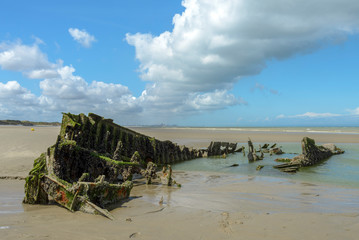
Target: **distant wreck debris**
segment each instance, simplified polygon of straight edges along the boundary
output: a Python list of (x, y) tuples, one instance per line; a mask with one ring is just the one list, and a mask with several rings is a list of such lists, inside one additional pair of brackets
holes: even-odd
[(265, 143), (267, 144), (265, 144), (260, 148), (264, 149), (267, 149), (269, 146), (269, 144)]
[(54, 201), (71, 211), (79, 210), (88, 213), (100, 214), (112, 219), (111, 214), (105, 209), (108, 205), (116, 203), (128, 197), (133, 186), (132, 177), (134, 173), (141, 173), (147, 178), (147, 183), (151, 183), (152, 179), (156, 177), (156, 164), (171, 164), (177, 162), (201, 157), (201, 152), (195, 149), (190, 149), (184, 146), (180, 147), (169, 141), (161, 141), (138, 133), (113, 123), (113, 121), (91, 113), (87, 116), (83, 114), (76, 115), (64, 112), (62, 121), (60, 133), (55, 144), (34, 161), (34, 167), (26, 178), (24, 203), (35, 204), (46, 204), (50, 201)]
[(231, 153), (234, 153), (237, 148), (237, 143), (221, 142), (211, 142), (208, 148), (208, 156), (223, 156), (223, 154), (227, 155)]
[(261, 165), (258, 165), (256, 168), (257, 171), (259, 171), (265, 166)]
[(286, 159), (275, 159), (279, 162), (281, 161), (286, 163), (274, 166), (276, 168), (284, 172), (296, 172), (300, 167), (311, 166), (315, 165), (332, 156), (333, 155), (342, 154), (345, 152), (333, 144), (325, 144), (321, 146), (315, 145), (315, 140), (307, 137), (304, 137), (302, 141), (302, 154), (296, 156), (292, 159), (284, 158)]
[[(278, 155), (282, 154), (284, 153), (281, 148), (276, 147), (277, 144), (276, 143), (272, 145), (271, 144), (270, 148), (268, 143), (265, 143), (262, 147), (260, 144), (258, 150), (255, 149), (252, 141), (249, 137), (248, 140), (248, 146), (249, 148), (247, 157), (249, 162), (252, 162), (265, 159), (264, 158), (264, 153), (268, 153), (271, 155), (275, 154)], [(261, 153), (260, 154), (258, 157), (257, 153)]]
[(209, 146), (208, 148), (200, 150), (203, 152), (201, 152), (203, 157), (217, 157), (226, 158), (228, 154), (232, 154), (238, 152), (242, 152), (244, 157), (245, 155), (245, 147), (243, 146), (238, 145), (238, 143), (220, 142), (214, 142), (212, 141)]
[[(202, 150), (202, 156), (207, 157), (213, 156), (218, 157), (226, 158), (228, 154), (240, 152), (243, 153), (243, 156), (246, 156), (245, 147), (241, 146), (237, 143), (221, 142), (214, 142), (212, 141), (207, 149)], [(248, 144), (248, 152), (247, 156), (250, 163), (255, 161), (262, 160), (264, 157), (264, 153), (267, 153), (279, 155), (285, 153), (280, 149), (282, 148), (276, 148), (276, 143), (270, 146), (267, 142), (263, 146), (263, 148), (260, 144), (258, 150), (255, 149), (253, 144), (250, 138), (249, 137)], [(259, 155), (256, 155), (258, 151)]]
[(284, 153), (281, 148), (275, 147), (276, 148), (271, 148), (269, 151), (270, 155), (274, 155), (272, 154), (279, 155), (284, 154)]
[(249, 148), (247, 156), (248, 157), (248, 161), (251, 162), (259, 160), (261, 160), (261, 158), (257, 155), (256, 154), (256, 150), (255, 150), (252, 142), (250, 138), (248, 140), (248, 146)]

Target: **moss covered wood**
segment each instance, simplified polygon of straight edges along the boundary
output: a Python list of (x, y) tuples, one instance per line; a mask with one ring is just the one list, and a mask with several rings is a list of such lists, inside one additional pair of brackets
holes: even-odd
[(78, 210), (86, 212), (101, 214), (111, 219), (111, 215), (102, 207), (128, 197), (133, 185), (131, 181), (133, 172), (139, 172), (139, 165), (146, 166), (148, 162), (163, 164), (191, 159), (200, 156), (198, 150), (189, 150), (185, 147), (180, 147), (169, 141), (160, 141), (115, 124), (111, 119), (107, 119), (92, 113), (87, 116), (83, 114), (76, 115), (64, 112), (62, 121), (60, 133), (55, 144), (49, 147), (47, 151), (34, 161), (34, 167), (26, 178), (24, 202), (34, 204), (46, 204), (50, 198), (71, 211)]
[(129, 159), (135, 151), (138, 151), (142, 159), (160, 164), (171, 163), (192, 159), (198, 156), (197, 151), (193, 150), (189, 151), (188, 148), (181, 148), (175, 144), (169, 141), (160, 141), (154, 138), (143, 135), (121, 126), (114, 124), (111, 119), (105, 119), (102, 117), (92, 113), (90, 113), (88, 117), (83, 114), (77, 115), (67, 113), (63, 115), (63, 121), (60, 135), (62, 139), (71, 140), (76, 141), (78, 146), (85, 148), (94, 149), (104, 155), (113, 156), (114, 152), (115, 152), (118, 141), (121, 140), (123, 147), (121, 154), (124, 159)]
[(46, 156), (44, 152), (43, 154), (41, 154), (39, 158), (35, 159), (34, 163), (33, 168), (29, 173), (29, 174), (30, 175), (25, 178), (25, 192), (24, 203), (28, 203), (32, 204), (39, 203), (47, 203), (48, 199), (47, 199), (46, 195), (44, 195), (42, 190), (40, 186), (41, 179), (46, 173), (47, 175), (46, 162)]

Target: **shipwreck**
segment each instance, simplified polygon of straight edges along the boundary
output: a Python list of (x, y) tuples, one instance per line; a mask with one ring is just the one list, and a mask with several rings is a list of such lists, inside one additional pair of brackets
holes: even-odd
[(53, 201), (71, 211), (82, 211), (87, 213), (98, 214), (111, 218), (113, 218), (106, 208), (129, 197), (133, 185), (132, 178), (134, 173), (140, 173), (147, 178), (147, 183), (151, 183), (151, 178), (156, 177), (155, 171), (158, 164), (163, 166), (177, 162), (201, 157), (201, 151), (178, 145), (169, 141), (162, 141), (149, 137), (113, 123), (113, 119), (107, 119), (92, 113), (87, 116), (83, 114), (76, 115), (64, 112), (62, 121), (60, 133), (55, 144), (47, 149), (47, 151), (34, 161), (34, 167), (26, 178), (24, 203), (33, 204), (47, 204)]
[(308, 137), (304, 137), (301, 143), (302, 150), (302, 154), (296, 156), (292, 159), (284, 158), (286, 159), (277, 159), (277, 161), (287, 162), (273, 167), (285, 172), (296, 172), (302, 167), (312, 166), (320, 163), (332, 156), (335, 155), (344, 153), (344, 151), (339, 148), (331, 143), (326, 144), (319, 146), (315, 145), (315, 140)]

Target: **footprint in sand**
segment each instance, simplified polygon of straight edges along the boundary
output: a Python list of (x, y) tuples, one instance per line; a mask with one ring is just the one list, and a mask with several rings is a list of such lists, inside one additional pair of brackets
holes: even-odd
[(228, 234), (232, 233), (230, 218), (230, 217), (228, 212), (224, 212), (220, 215), (222, 215), (222, 220), (220, 222), (220, 226), (222, 230)]
[(244, 221), (251, 219), (251, 217), (245, 214), (235, 214), (235, 216), (229, 216), (231, 215), (227, 212), (220, 213), (222, 218), (220, 222), (220, 229), (228, 234), (232, 234), (237, 228), (236, 224), (237, 225), (242, 225), (246, 222)]

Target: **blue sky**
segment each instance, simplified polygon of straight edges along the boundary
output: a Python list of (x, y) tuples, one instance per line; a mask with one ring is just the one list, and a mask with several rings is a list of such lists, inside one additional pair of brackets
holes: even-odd
[(359, 2), (351, 0), (284, 1), (280, 0), (270, 0), (259, 3), (248, 0), (234, 0), (218, 1), (198, 0), (172, 1), (164, 0), (152, 1), (142, 0), (120, 1), (14, 1), (0, 1), (0, 119), (61, 121), (61, 112), (85, 113), (94, 112), (126, 125), (173, 124), (187, 126), (359, 126), (359, 99), (358, 95), (359, 57)]

